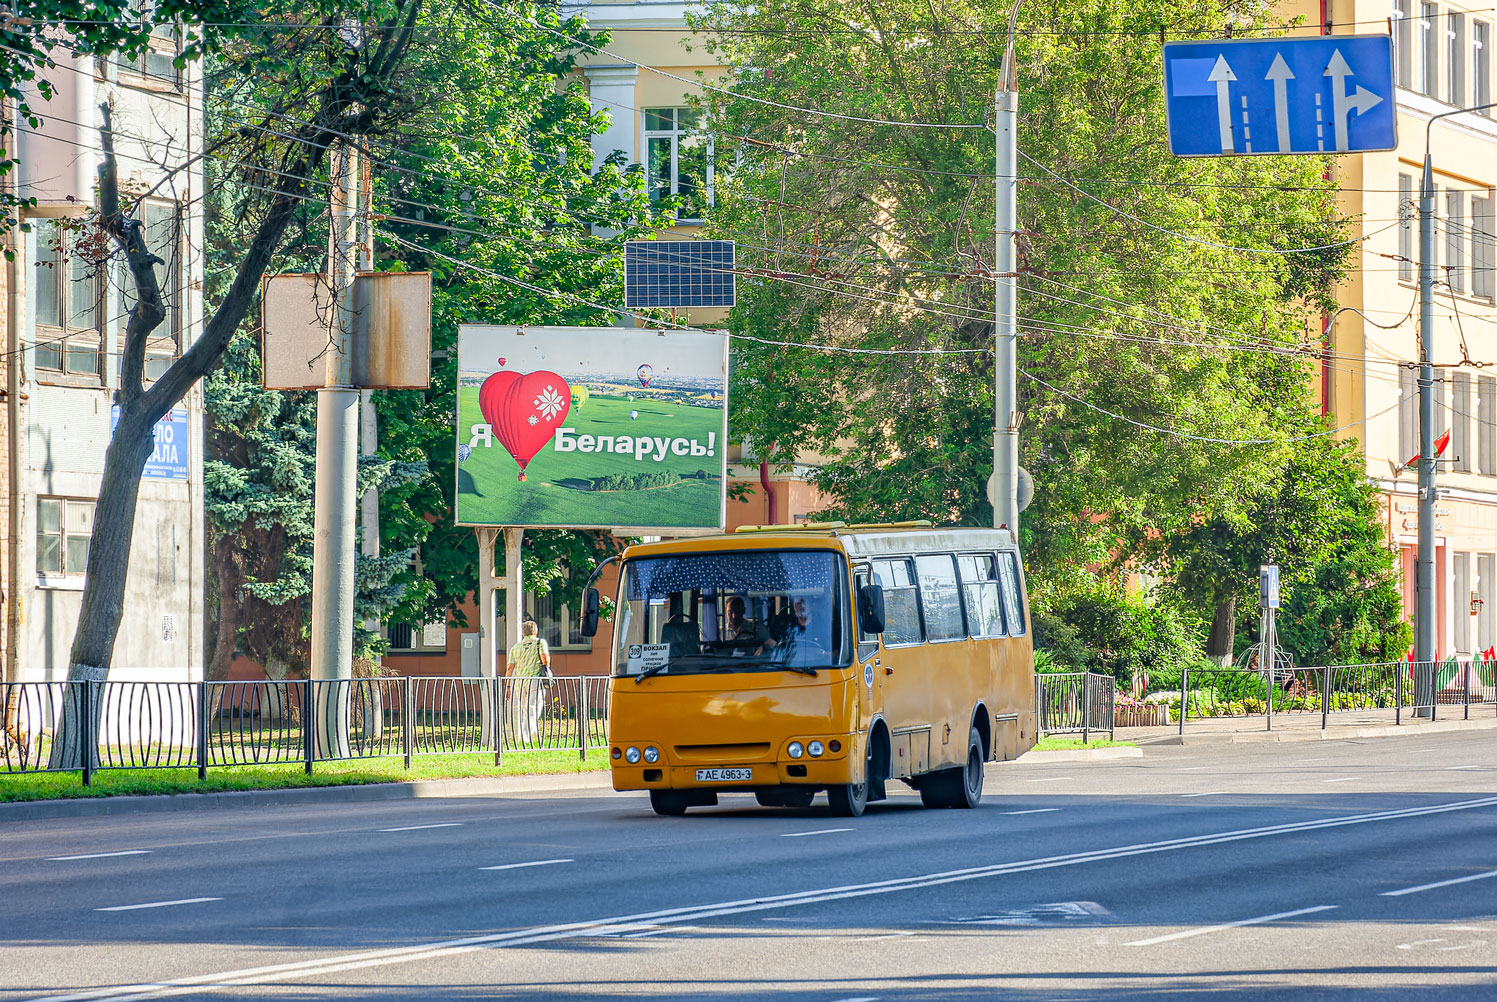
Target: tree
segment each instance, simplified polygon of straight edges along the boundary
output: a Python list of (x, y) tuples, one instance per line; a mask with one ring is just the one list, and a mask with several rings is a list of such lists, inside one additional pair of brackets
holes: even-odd
[[(411, 623), (463, 618), (460, 606), (478, 585), (477, 547), (470, 529), (454, 526), (456, 339), (458, 323), (595, 323), (612, 321), (608, 311), (524, 289), (515, 282), (595, 301), (616, 298), (621, 285), (620, 242), (659, 226), (638, 172), (612, 162), (594, 174), (591, 137), (608, 126), (572, 75), (577, 43), (607, 43), (547, 5), (526, 6), (515, 16), (480, 16), (461, 4), (431, 3), (415, 29), (440, 39), (444, 87), (442, 103), (411, 115), (366, 151), (379, 213), (380, 268), (416, 268), (433, 271), (433, 360), (430, 390), (378, 392), (379, 457), (364, 457), (361, 468), (394, 472), (380, 487), (380, 521), (379, 602), (360, 603), (359, 613)], [(208, 507), (218, 574), (218, 637), (211, 672), (220, 677), (237, 647), (275, 674), (305, 672), (311, 524), (312, 417), (307, 395), (260, 390), (257, 339), (244, 330), (208, 388), (214, 462), (209, 466)], [(604, 533), (531, 532), (525, 542), (528, 586), (572, 601), (598, 557), (614, 551), (618, 541)], [(324, 223), (311, 217), (280, 255), (285, 270), (317, 270), (325, 241)], [(241, 225), (231, 210), (210, 220), (216, 253), (231, 260)], [(608, 227), (616, 236), (593, 236), (593, 226)]]
[[(108, 109), (102, 132), (98, 224), (127, 262), (135, 295), (124, 333), (116, 430), (106, 456), (69, 671), (72, 682), (107, 679), (120, 620), (141, 474), (152, 447), (154, 425), (196, 382), (215, 367), (258, 292), (262, 275), (321, 171), (330, 145), (344, 137), (377, 137), (418, 107), (432, 103), (433, 61), (412, 48), (413, 30), (423, 0), (382, 0), (346, 4), (327, 0), (290, 6), (164, 3), (141, 20), (144, 31), (182, 16), (194, 23), (205, 19), (212, 27), (189, 31), (189, 54), (210, 54), (233, 65), (244, 79), (280, 81), (281, 87), (259, 89), (237, 133), (210, 152), (235, 161), (260, 182), (238, 208), (253, 223), (226, 289), (195, 343), (149, 385), (143, 373), (147, 338), (166, 316), (155, 265), (131, 205), (120, 200)], [(126, 45), (144, 46), (144, 39), (92, 38), (88, 24), (80, 40), (58, 35), (48, 24), (30, 26), (38, 54), (63, 45), (88, 54), (105, 54)], [(70, 700), (54, 748), (53, 767), (75, 767), (82, 742), (68, 739), (81, 708)], [(340, 31), (349, 15), (365, 23), (367, 34), (355, 37)], [(292, 24), (313, 23), (314, 29), (279, 30), (282, 17)], [(31, 63), (38, 73), (45, 67), (43, 55)]]
[[(1166, 151), (1157, 39), (1220, 34), (1221, 8), (1204, 0), (1085, 0), (1024, 6), (1019, 18), (1021, 339), (1019, 346), (1022, 462), (1034, 476), (1036, 495), (1021, 524), (1038, 591), (1082, 586), (1087, 567), (1113, 560), (1144, 531), (1173, 533), (1200, 516), (1239, 512), (1247, 486), (1271, 477), (1284, 463), (1284, 440), (1305, 395), (1305, 310), (1322, 306), (1345, 256), (1331, 185), (1318, 158), (1179, 160)], [(735, 353), (733, 431), (756, 442), (775, 443), (780, 462), (808, 452), (826, 457), (814, 479), (832, 496), (831, 512), (862, 518), (928, 517), (944, 523), (992, 524), (983, 486), (992, 467), (993, 150), (987, 127), (1010, 4), (983, 0), (864, 0), (851, 6), (829, 0), (715, 4), (700, 26), (722, 30), (711, 47), (728, 68), (733, 93), (708, 97), (719, 154), (741, 151), (745, 164), (719, 188), (718, 230), (738, 237), (746, 271), (731, 329), (773, 341), (932, 354), (855, 354), (740, 341)]]

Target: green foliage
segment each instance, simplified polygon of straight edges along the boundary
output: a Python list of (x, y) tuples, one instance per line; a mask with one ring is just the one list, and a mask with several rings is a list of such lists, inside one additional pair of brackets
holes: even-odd
[(1106, 591), (1075, 593), (1053, 601), (1046, 609), (1031, 614), (1036, 648), (1048, 650), (1056, 662), (1072, 666), (1071, 670), (1085, 670), (1113, 676), (1121, 686), (1129, 686), (1139, 672), (1147, 676), (1150, 689), (1158, 687), (1160, 680), (1173, 677), (1177, 689), (1181, 667), (1199, 665), (1198, 624), (1166, 604)]
[[(1233, 251), (1334, 244), (1342, 233), (1324, 163), (1314, 159), (1180, 160), (1166, 150), (1157, 37), (1218, 36), (1222, 9), (1206, 0), (1085, 0), (1020, 8), (1018, 50), (1023, 185), (1019, 188), (1022, 460), (1034, 476), (1037, 498), (1022, 522), (1036, 586), (1084, 586), (1087, 568), (1121, 556), (1134, 531), (1177, 531), (1202, 514), (1237, 511), (1247, 486), (1273, 474), (1306, 389), (1300, 360), (1303, 304), (1324, 299), (1341, 266), (1344, 247), (1306, 256)], [(993, 388), (992, 346), (993, 153), (991, 131), (870, 124), (853, 118), (976, 125), (988, 122), (1010, 4), (981, 0), (873, 0), (852, 11), (834, 0), (746, 0), (712, 5), (700, 24), (725, 30), (707, 47), (728, 66), (735, 91), (750, 97), (851, 117), (829, 118), (722, 95), (709, 98), (720, 157), (742, 135), (743, 166), (720, 186), (715, 228), (739, 239), (742, 264), (769, 277), (742, 281), (731, 329), (773, 341), (965, 354), (852, 355), (746, 342), (735, 345), (732, 428), (780, 463), (811, 453), (824, 459), (815, 477), (835, 514), (862, 519), (931, 518), (941, 523), (992, 524), (983, 486), (992, 467)], [(1175, 437), (1116, 419), (1108, 411), (1195, 437)], [(1283, 351), (1240, 350), (1246, 340)], [(1203, 440), (1264, 440), (1250, 447)]]

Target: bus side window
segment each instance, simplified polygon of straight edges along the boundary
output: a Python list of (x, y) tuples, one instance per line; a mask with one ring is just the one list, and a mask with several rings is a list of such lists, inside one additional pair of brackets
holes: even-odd
[(1006, 636), (996, 561), (991, 554), (959, 555), (958, 562), (971, 636), (985, 638)]
[(1017, 554), (1010, 551), (998, 554), (1004, 604), (1010, 635), (1019, 636), (1026, 632), (1026, 625), (1024, 620), (1023, 605), (1017, 561)]
[[(879, 640), (877, 635), (866, 633), (862, 630), (860, 618), (855, 615), (855, 621), (859, 623), (857, 630), (858, 642), (858, 660), (863, 662), (877, 653)], [(867, 567), (860, 567), (854, 571), (854, 599), (861, 595), (863, 586), (871, 582), (870, 573)]]
[(918, 555), (916, 563), (927, 634), (931, 642), (936, 642), (964, 638), (966, 634), (960, 592), (952, 555), (947, 554)]
[(885, 646), (921, 644), (923, 637), (918, 596), (910, 560), (901, 558), (876, 560), (872, 564), (875, 582), (883, 586), (885, 603), (886, 625), (882, 640)]

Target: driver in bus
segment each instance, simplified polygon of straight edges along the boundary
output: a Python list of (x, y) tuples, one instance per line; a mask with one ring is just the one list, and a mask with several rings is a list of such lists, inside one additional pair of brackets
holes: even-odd
[(727, 601), (725, 608), (725, 628), (723, 642), (733, 645), (729, 652), (731, 656), (759, 655), (774, 647), (775, 642), (760, 622), (745, 618), (746, 605), (743, 596), (732, 596)]

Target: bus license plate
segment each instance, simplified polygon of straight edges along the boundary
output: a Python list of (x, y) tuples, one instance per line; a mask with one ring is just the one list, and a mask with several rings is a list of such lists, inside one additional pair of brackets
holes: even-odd
[(696, 778), (698, 782), (736, 782), (752, 780), (753, 772), (751, 768), (713, 768), (709, 769), (697, 769)]

